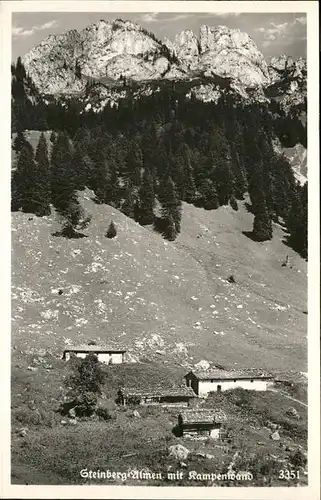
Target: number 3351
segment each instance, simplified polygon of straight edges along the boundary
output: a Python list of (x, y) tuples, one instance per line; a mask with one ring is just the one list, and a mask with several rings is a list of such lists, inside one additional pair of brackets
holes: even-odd
[(286, 470), (280, 470), (279, 473), (279, 479), (283, 479), (287, 480), (294, 479), (299, 479), (299, 470), (290, 470), (284, 469)]

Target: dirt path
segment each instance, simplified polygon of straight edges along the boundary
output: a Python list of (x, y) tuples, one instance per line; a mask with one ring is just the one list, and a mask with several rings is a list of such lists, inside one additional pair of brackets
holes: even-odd
[(273, 392), (277, 392), (281, 394), (286, 397), (286, 398), (298, 403), (306, 407), (308, 407), (309, 406), (305, 403), (295, 398), (294, 398), (286, 393), (282, 391), (275, 389), (269, 389)]

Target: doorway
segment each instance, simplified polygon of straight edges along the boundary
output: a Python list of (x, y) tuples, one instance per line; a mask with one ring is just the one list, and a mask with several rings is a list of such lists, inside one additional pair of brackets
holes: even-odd
[(221, 385), (217, 385), (217, 392), (221, 392), (222, 388), (222, 386)]

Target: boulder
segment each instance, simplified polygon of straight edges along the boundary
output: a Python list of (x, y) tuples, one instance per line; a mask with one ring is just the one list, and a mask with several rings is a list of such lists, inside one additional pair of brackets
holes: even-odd
[(289, 407), (286, 412), (286, 416), (290, 417), (291, 418), (295, 418), (293, 419), (299, 420), (300, 418), (300, 416), (296, 409), (293, 407)]
[(210, 367), (210, 363), (206, 360), (202, 360), (200, 361), (194, 365), (195, 369), (199, 370), (203, 370), (205, 371), (209, 369)]
[(271, 437), (271, 439), (275, 441), (279, 441), (280, 440), (280, 436), (278, 431), (276, 431), (272, 433), (270, 437)]
[(187, 448), (180, 444), (176, 444), (178, 445), (173, 445), (169, 447), (169, 456), (173, 457), (178, 460), (182, 461), (187, 459), (190, 452)]
[(272, 431), (274, 432), (275, 431), (279, 428), (278, 424), (276, 424), (272, 422), (268, 422), (266, 427)]
[(76, 412), (75, 408), (71, 408), (68, 413), (69, 418), (74, 419), (76, 418)]
[(21, 427), (23, 428), (19, 429), (18, 433), (20, 437), (24, 437), (26, 436), (28, 432), (28, 428), (26, 427)]

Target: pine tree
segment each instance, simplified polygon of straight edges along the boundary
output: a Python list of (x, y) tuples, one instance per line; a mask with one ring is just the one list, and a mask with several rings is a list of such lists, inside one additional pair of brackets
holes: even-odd
[[(156, 174), (159, 179), (163, 179), (170, 175), (173, 168), (170, 164), (169, 154), (164, 143), (165, 142), (160, 142), (155, 156)], [(146, 165), (149, 162), (145, 162)]]
[(61, 235), (70, 238), (79, 237), (78, 231), (87, 227), (91, 220), (91, 216), (86, 216), (84, 209), (79, 204), (76, 191), (77, 187), (76, 178), (72, 168), (72, 154), (71, 145), (68, 136), (64, 133), (60, 133), (52, 147), (51, 164), (51, 196), (52, 202), (58, 214), (58, 217), (62, 225)]
[(52, 203), (57, 210), (62, 209), (67, 206), (70, 200), (74, 197), (76, 186), (72, 165), (72, 154), (70, 142), (68, 137), (64, 132), (60, 132), (57, 137), (55, 143), (53, 144), (51, 156), (51, 191)]
[(125, 153), (123, 163), (124, 161), (124, 175), (134, 186), (139, 186), (141, 181), (141, 173), (143, 166), (143, 154), (141, 149), (137, 141), (138, 140), (131, 140), (127, 146)]
[(75, 70), (75, 77), (79, 79), (81, 79), (82, 76), (81, 71), (81, 70), (78, 60), (76, 61)]
[(257, 209), (254, 217), (253, 230), (252, 234), (254, 239), (261, 242), (272, 239), (272, 223), (268, 213), (265, 201), (262, 201), (261, 207)]
[(292, 199), (291, 204), (286, 221), (287, 228), (289, 232), (288, 243), (291, 247), (299, 253), (302, 257), (307, 258), (307, 226), (308, 222), (307, 213), (307, 182), (303, 187), (297, 186), (296, 191), (292, 193)]
[(90, 155), (90, 160), (93, 164), (93, 168), (88, 179), (88, 187), (94, 191), (96, 198), (96, 202), (101, 203), (106, 203), (108, 197), (107, 188), (110, 178), (110, 172), (107, 160), (107, 155), (102, 143), (101, 145), (99, 141), (94, 141), (91, 145), (89, 153)]
[(143, 156), (142, 151), (137, 141), (131, 141), (126, 162), (127, 164), (128, 174), (133, 185), (139, 186), (141, 182), (141, 174), (143, 166)]
[[(276, 178), (279, 173), (275, 171), (279, 169), (278, 162), (278, 158), (273, 148), (270, 136), (262, 130), (257, 131), (257, 140), (259, 145), (262, 161), (262, 185), (269, 214), (272, 219), (277, 220), (277, 217), (280, 213), (276, 199), (277, 191), (278, 191)], [(286, 205), (288, 205), (287, 200), (287, 194), (284, 189), (285, 186), (278, 186), (283, 194), (281, 195), (284, 200)], [(280, 164), (281, 170), (283, 168)], [(285, 172), (281, 174), (283, 176)]]
[(185, 168), (184, 161), (181, 155), (174, 152), (170, 151), (168, 158), (168, 173), (165, 177), (169, 175), (172, 179), (175, 185), (178, 196), (180, 199), (184, 199), (185, 187), (184, 183), (185, 179)]
[(159, 196), (159, 200), (162, 206), (161, 211), (162, 219), (167, 222), (168, 226), (171, 227), (173, 220), (176, 236), (180, 231), (181, 215), (182, 205), (177, 193), (176, 187), (171, 177), (167, 177), (167, 179), (163, 182), (161, 191)]
[(37, 184), (39, 187), (39, 198), (41, 199), (41, 203), (39, 206), (38, 215), (49, 215), (51, 211), (50, 210), (51, 191), (50, 178), (50, 167), (48, 155), (48, 149), (47, 142), (43, 133), (40, 136), (36, 151), (35, 158), (37, 169)]
[(91, 136), (90, 132), (88, 128), (84, 126), (78, 128), (73, 138), (73, 142), (76, 150), (78, 148), (83, 148), (84, 152), (88, 152), (87, 150), (91, 142)]
[(75, 185), (78, 190), (82, 190), (86, 187), (88, 179), (90, 175), (92, 167), (92, 164), (83, 146), (82, 146), (77, 143), (75, 146), (75, 150), (72, 156), (72, 165), (73, 173), (75, 180)]
[(210, 162), (212, 166), (211, 178), (215, 183), (216, 188), (220, 205), (227, 205), (234, 190), (234, 181), (232, 167), (232, 160), (230, 147), (222, 131), (215, 128), (209, 136), (208, 144), (209, 156)]
[(223, 118), (226, 131), (225, 134), (230, 148), (232, 167), (231, 167), (234, 180), (234, 194), (236, 199), (243, 200), (244, 194), (247, 190), (247, 181), (246, 170), (244, 166), (244, 142), (242, 125), (238, 119), (232, 103), (226, 103), (226, 109)]
[(152, 224), (154, 220), (154, 213), (153, 211), (155, 203), (154, 180), (149, 170), (150, 169), (145, 168), (143, 175), (142, 184), (139, 190), (139, 196), (138, 194), (139, 201), (137, 214), (136, 216), (140, 224), (143, 225)]
[(248, 189), (251, 201), (253, 214), (260, 210), (262, 204), (266, 204), (265, 195), (263, 185), (263, 166), (262, 161), (257, 161), (257, 163), (252, 165), (252, 168), (249, 177), (249, 182)]
[(13, 73), (12, 78), (11, 88), (12, 96), (16, 102), (18, 100), (20, 105), (26, 100), (25, 87), (24, 85), (26, 77), (26, 72), (23, 64), (20, 57), (18, 57), (16, 64), (12, 69)]
[(234, 181), (234, 194), (236, 199), (240, 200), (244, 200), (244, 194), (247, 190), (248, 186), (245, 168), (243, 167), (241, 159), (238, 153), (236, 151), (231, 153), (235, 155), (234, 156), (232, 162), (233, 166), (232, 169)]
[(187, 164), (185, 167), (184, 180), (184, 198), (182, 199), (188, 203), (194, 203), (194, 202), (196, 198), (196, 188), (193, 175), (193, 169), (191, 164)]
[(77, 238), (81, 236), (79, 231), (84, 229), (90, 224), (91, 220), (91, 215), (86, 215), (84, 210), (79, 203), (77, 197), (75, 193), (73, 193), (67, 202), (60, 206), (57, 210), (58, 215), (58, 219), (62, 226), (60, 233), (61, 236), (68, 238)]
[(176, 225), (172, 216), (171, 215), (167, 217), (166, 221), (166, 225), (163, 232), (163, 236), (168, 240), (170, 241), (174, 241), (176, 239), (177, 235)]
[(231, 206), (233, 210), (238, 211), (238, 206), (236, 198), (234, 195), (235, 194), (232, 194), (229, 201), (230, 202), (230, 206)]
[(114, 238), (117, 234), (117, 231), (115, 226), (113, 222), (112, 220), (109, 226), (105, 236), (110, 239)]
[(20, 209), (24, 212), (33, 213), (39, 216), (48, 215), (50, 212), (48, 185), (48, 171), (41, 171), (42, 165), (38, 166), (37, 162), (35, 162), (32, 148), (27, 147), (23, 147), (18, 157), (17, 167), (12, 176), (12, 209), (16, 210)]
[(192, 164), (192, 154), (187, 144), (183, 142), (179, 147), (177, 155), (179, 160), (178, 160), (182, 165), (182, 199), (188, 203), (193, 203), (195, 200), (196, 192), (196, 188), (194, 178), (194, 174)]
[(26, 139), (24, 134), (22, 131), (18, 131), (13, 143), (13, 150), (17, 153), (15, 154), (19, 154), (23, 148), (29, 148), (31, 152), (33, 149), (30, 143)]
[(109, 159), (108, 163), (109, 173), (108, 182), (106, 185), (106, 200), (105, 202), (116, 208), (119, 208), (121, 204), (121, 191), (119, 183), (118, 171), (116, 162)]
[(127, 186), (126, 191), (126, 196), (123, 204), (121, 210), (124, 215), (133, 219), (135, 218), (135, 208), (136, 202), (133, 190), (133, 186), (129, 183)]
[(215, 185), (210, 179), (202, 181), (198, 187), (199, 196), (197, 200), (197, 206), (201, 206), (206, 210), (211, 210), (219, 208), (219, 202)]
[(254, 213), (253, 232), (253, 238), (257, 241), (265, 241), (272, 238), (272, 226), (271, 215), (267, 207), (266, 199), (264, 190), (263, 173), (263, 168), (262, 161), (258, 150), (257, 149), (258, 157), (256, 163), (252, 164), (249, 176), (249, 191), (252, 207), (252, 212)]
[(226, 165), (220, 164), (215, 168), (214, 175), (216, 187), (218, 195), (219, 203), (221, 205), (227, 205), (230, 197), (234, 191), (234, 187), (233, 176), (231, 168), (229, 162), (226, 162)]
[(16, 66), (15, 65), (16, 71), (16, 75), (17, 79), (21, 81), (26, 77), (26, 73), (25, 68), (23, 64), (20, 55), (17, 59)]
[(308, 184), (307, 181), (301, 189), (301, 194), (302, 216), (302, 233), (300, 249), (301, 249), (301, 254), (307, 261), (308, 257)]
[(272, 190), (273, 212), (284, 219), (286, 220), (292, 200), (293, 195), (296, 191), (296, 184), (292, 169), (287, 159), (282, 155), (275, 159), (273, 165), (273, 169), (271, 173), (272, 179)]

